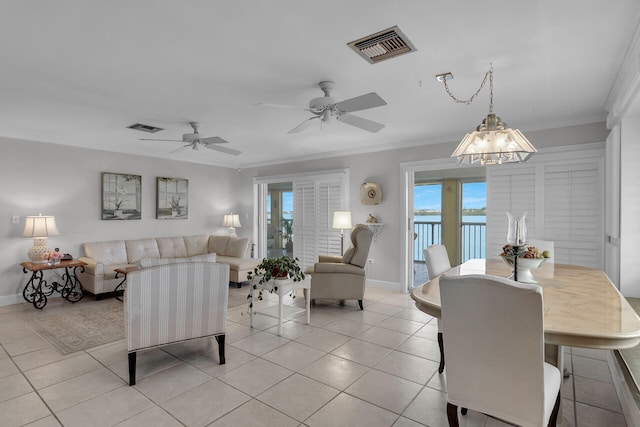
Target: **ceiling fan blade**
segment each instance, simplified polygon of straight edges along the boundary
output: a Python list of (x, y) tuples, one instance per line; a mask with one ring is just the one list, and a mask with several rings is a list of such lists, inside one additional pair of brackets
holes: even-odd
[[(182, 151), (188, 147), (192, 147), (192, 144), (186, 144), (176, 149), (171, 151), (170, 154), (173, 154)], [(181, 140), (180, 142), (182, 142)]]
[(319, 119), (319, 116), (314, 116), (304, 121), (300, 124), (289, 131), (288, 134), (292, 134), (299, 133), (306, 129), (312, 124), (312, 120), (317, 119)]
[(357, 116), (352, 115), (348, 114), (344, 114), (336, 118), (340, 121), (348, 124), (374, 133), (379, 131), (385, 127), (385, 125)]
[(218, 144), (227, 143), (229, 142), (219, 137), (208, 137), (206, 138), (202, 138), (199, 140), (202, 144), (206, 145), (211, 144)]
[(178, 142), (185, 142), (182, 140), (164, 139), (159, 139), (143, 138), (139, 138), (139, 140), (154, 141), (161, 141)]
[(233, 149), (217, 145), (208, 144), (203, 146), (207, 147), (206, 148), (228, 154), (236, 156), (241, 154), (242, 152), (238, 150)]
[(335, 108), (342, 112), (350, 112), (359, 111), (376, 107), (382, 106), (387, 104), (381, 97), (374, 92), (370, 93), (353, 98), (342, 101), (335, 104)]

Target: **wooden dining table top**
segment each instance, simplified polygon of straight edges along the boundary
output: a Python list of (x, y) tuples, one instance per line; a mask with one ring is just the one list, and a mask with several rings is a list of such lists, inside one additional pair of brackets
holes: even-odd
[[(603, 271), (586, 267), (548, 262), (531, 271), (543, 291), (545, 343), (557, 345), (604, 349), (618, 349), (634, 347), (640, 342), (640, 319), (634, 310)], [(473, 259), (453, 268), (445, 274), (461, 275), (478, 274), (506, 277), (511, 276), (512, 268), (500, 259)], [(441, 309), (439, 279), (437, 277), (410, 292), (419, 309), (435, 317), (441, 318)]]

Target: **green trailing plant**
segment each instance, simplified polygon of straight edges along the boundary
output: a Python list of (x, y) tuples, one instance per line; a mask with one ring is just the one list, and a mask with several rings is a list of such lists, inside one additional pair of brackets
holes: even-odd
[[(269, 284), (268, 289), (270, 293), (277, 292), (278, 288), (277, 280), (288, 278), (296, 282), (301, 281), (305, 279), (305, 275), (300, 266), (298, 258), (293, 258), (286, 255), (275, 258), (264, 258), (262, 261), (254, 270), (247, 273), (247, 279), (249, 280), (254, 291), (258, 288), (258, 285)], [(251, 293), (246, 297), (249, 301), (249, 311), (254, 306)], [(259, 289), (258, 300), (263, 300), (262, 294), (263, 289)], [(292, 291), (291, 298), (295, 298), (294, 290)]]

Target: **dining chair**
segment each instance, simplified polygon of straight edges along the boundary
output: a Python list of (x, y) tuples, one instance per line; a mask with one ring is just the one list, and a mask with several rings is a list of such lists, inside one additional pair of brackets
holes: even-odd
[(560, 402), (561, 375), (559, 369), (544, 360), (544, 314), (542, 288), (536, 285), (520, 283), (505, 278), (485, 275), (449, 276), (445, 274), (440, 277), (440, 292), (442, 308), (442, 321), (447, 361), (447, 415), (450, 426), (458, 427), (458, 406), (480, 412), (520, 426), (530, 427), (555, 426)]
[[(444, 245), (436, 244), (430, 246), (423, 250), (429, 281), (452, 268), (449, 260), (447, 249)], [(443, 338), (442, 333), (441, 320), (437, 319), (438, 332), (437, 337), (440, 353), (440, 363), (438, 371), (441, 374), (444, 370), (445, 363), (443, 347)]]

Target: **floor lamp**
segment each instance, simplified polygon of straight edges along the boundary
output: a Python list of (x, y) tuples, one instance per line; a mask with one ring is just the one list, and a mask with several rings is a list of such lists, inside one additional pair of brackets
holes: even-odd
[(341, 255), (344, 255), (344, 229), (352, 229), (351, 218), (351, 211), (334, 211), (333, 215), (333, 219), (332, 228), (336, 229), (340, 229), (341, 233), (340, 235), (341, 241)]

